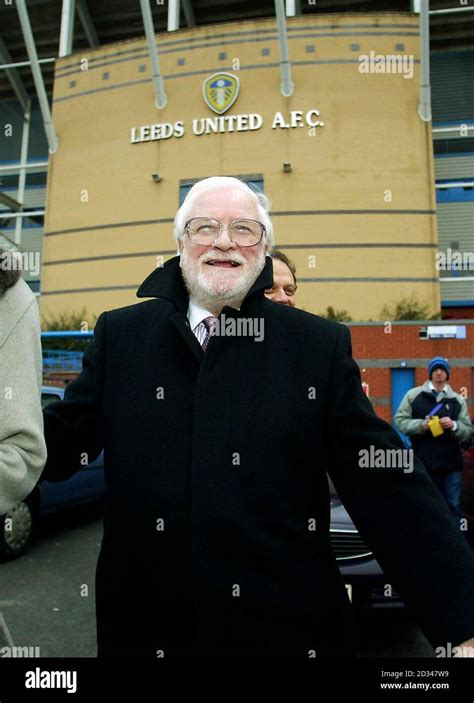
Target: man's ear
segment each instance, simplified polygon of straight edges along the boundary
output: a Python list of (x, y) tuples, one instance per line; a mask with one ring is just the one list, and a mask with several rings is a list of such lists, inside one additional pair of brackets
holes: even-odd
[(184, 239), (180, 238), (177, 243), (178, 243), (178, 253), (181, 254), (184, 246), (183, 240)]

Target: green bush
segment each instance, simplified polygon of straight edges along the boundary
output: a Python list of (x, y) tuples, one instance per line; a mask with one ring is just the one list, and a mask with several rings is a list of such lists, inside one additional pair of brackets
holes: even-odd
[(397, 302), (390, 305), (386, 305), (382, 308), (381, 315), (381, 320), (385, 321), (388, 320), (394, 321), (409, 320), (432, 320), (441, 318), (441, 313), (439, 312), (429, 316), (429, 304), (422, 304), (417, 298), (416, 294), (412, 292), (411, 296), (404, 296)]
[(351, 322), (352, 318), (346, 310), (335, 310), (332, 306), (328, 306), (325, 313), (319, 313), (320, 316), (333, 321), (340, 322)]

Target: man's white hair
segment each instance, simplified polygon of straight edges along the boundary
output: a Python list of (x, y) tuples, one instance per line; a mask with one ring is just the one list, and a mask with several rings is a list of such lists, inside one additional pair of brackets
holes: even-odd
[(269, 250), (273, 248), (275, 244), (273, 225), (269, 215), (271, 205), (268, 197), (261, 191), (255, 188), (235, 177), (219, 176), (216, 176), (203, 179), (194, 184), (188, 193), (183, 203), (177, 212), (174, 221), (174, 227), (173, 236), (177, 243), (184, 235), (184, 227), (189, 218), (190, 213), (197, 198), (209, 191), (218, 189), (231, 187), (240, 189), (254, 199), (260, 219), (266, 230), (266, 238), (269, 245)]

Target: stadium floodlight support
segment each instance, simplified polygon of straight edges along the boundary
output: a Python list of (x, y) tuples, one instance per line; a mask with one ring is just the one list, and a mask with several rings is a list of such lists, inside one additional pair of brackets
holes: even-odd
[(430, 122), (432, 118), (431, 105), (430, 70), (430, 48), (429, 43), (430, 39), (429, 18), (429, 0), (420, 0), (420, 100), (418, 108), (418, 113), (421, 119), (426, 122)]
[(180, 15), (180, 0), (169, 0), (168, 3), (167, 26), (167, 31), (171, 32), (179, 29)]
[[(26, 171), (24, 167), (27, 162), (28, 157), (29, 139), (31, 112), (31, 102), (28, 101), (27, 109), (24, 114), (23, 121), (23, 125), (21, 145), (20, 162), (20, 168), (18, 184), (17, 201), (19, 204), (21, 209), (23, 209), (25, 196), (26, 175)], [(14, 241), (17, 246), (21, 246), (22, 231), (23, 217), (16, 218)]]
[(58, 146), (58, 140), (52, 120), (51, 113), (40, 67), (38, 62), (38, 58), (25, 0), (17, 0), (16, 5), (28, 56), (31, 63), (31, 69), (35, 85), (37, 95), (43, 119), (43, 123), (47, 139), (50, 153), (56, 153)]
[[(172, 32), (180, 29), (180, 7), (181, 3), (180, 0), (169, 0), (168, 4), (167, 25), (167, 31)], [(191, 0), (182, 0), (182, 6), (187, 26), (192, 27), (196, 26), (196, 22)]]
[(191, 0), (183, 0), (183, 9), (186, 21), (188, 27), (192, 27), (196, 26), (196, 22), (193, 9)]
[(6, 213), (4, 212), (0, 212), (0, 219), (23, 218), (31, 218), (29, 217), (44, 215), (45, 213), (45, 209), (39, 209), (37, 210), (21, 212), (10, 212)]
[(294, 85), (291, 74), (291, 64), (289, 58), (288, 44), (287, 37), (285, 11), (283, 0), (275, 0), (275, 10), (277, 19), (280, 50), (280, 66), (282, 82), (281, 83), (281, 92), (284, 97), (290, 97), (294, 91)]
[[(5, 171), (11, 172), (16, 171), (22, 169), (39, 169), (44, 168), (48, 166), (48, 161), (43, 162), (39, 162), (34, 162), (20, 166), (15, 164), (4, 166), (0, 166), (0, 172)], [(6, 175), (11, 175), (10, 173)]]
[(286, 15), (287, 17), (299, 15), (301, 14), (301, 4), (300, 0), (286, 0)]
[[(30, 61), (23, 61), (21, 62), (10, 62), (5, 64), (1, 64), (0, 69), (7, 69), (23, 67), (32, 65)], [(38, 59), (38, 64), (49, 63), (55, 62), (57, 58), (46, 58), (42, 59)], [(0, 40), (1, 43), (1, 37)]]
[(85, 0), (77, 0), (77, 4), (76, 6), (78, 15), (83, 29), (90, 46), (95, 47), (99, 46), (100, 42), (88, 8)]
[(70, 55), (72, 52), (74, 25), (75, 0), (62, 0), (62, 7), (60, 31), (59, 56), (61, 58)]
[(429, 13), (431, 15), (437, 15), (450, 14), (462, 12), (470, 12), (474, 11), (474, 6), (465, 6), (461, 7), (457, 7), (434, 10), (430, 10)]
[(459, 134), (462, 131), (468, 132), (474, 129), (474, 125), (470, 125), (462, 123), (456, 126), (444, 127), (436, 127), (432, 129), (433, 133), (446, 133), (455, 132)]
[(167, 103), (167, 98), (164, 86), (164, 82), (161, 72), (159, 58), (156, 44), (156, 40), (149, 0), (140, 0), (140, 4), (145, 32), (153, 73), (152, 79), (155, 93), (155, 106), (159, 109), (163, 109)]

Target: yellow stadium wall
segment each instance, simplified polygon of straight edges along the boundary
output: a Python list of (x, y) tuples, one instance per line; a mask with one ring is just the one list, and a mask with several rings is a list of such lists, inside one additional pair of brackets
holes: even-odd
[[(57, 61), (54, 88), (53, 119), (59, 138), (59, 150), (50, 157), (43, 256), (41, 310), (46, 315), (86, 308), (88, 315), (136, 302), (136, 288), (161, 259), (173, 256), (172, 221), (178, 206), (180, 181), (215, 175), (263, 175), (265, 191), (271, 199), (278, 245), (296, 262), (299, 281), (297, 305), (317, 314), (330, 306), (347, 310), (354, 320), (380, 319), (382, 307), (413, 293), (434, 312), (440, 308), (439, 287), (435, 263), (437, 240), (431, 127), (418, 117), (419, 85), (419, 53), (418, 16), (405, 13), (358, 14), (289, 17), (288, 38), (295, 91), (290, 99), (280, 93), (279, 45), (275, 19), (206, 26), (156, 35), (168, 102), (163, 110), (156, 109), (145, 40), (134, 40), (79, 53)], [(202, 99), (202, 84), (211, 74), (239, 67), (240, 94), (226, 115), (259, 113), (264, 123), (259, 130), (196, 135), (190, 130), (193, 118), (217, 117)], [(414, 77), (359, 72), (359, 55), (376, 53), (414, 55)], [(184, 121), (185, 136), (131, 144), (132, 127)], [(276, 112), (288, 118), (291, 110), (308, 111), (318, 109), (324, 127), (271, 128)], [(292, 173), (283, 173), (283, 162), (291, 163)], [(162, 180), (156, 184), (151, 176), (158, 172)]]

